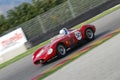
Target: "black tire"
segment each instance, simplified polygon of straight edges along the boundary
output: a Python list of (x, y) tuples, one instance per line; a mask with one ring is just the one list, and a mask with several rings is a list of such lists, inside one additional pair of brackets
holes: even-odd
[(60, 57), (64, 57), (66, 54), (66, 47), (62, 44), (58, 44), (57, 47), (57, 56)]
[(89, 28), (85, 30), (86, 39), (89, 41), (94, 40), (95, 36), (93, 30)]

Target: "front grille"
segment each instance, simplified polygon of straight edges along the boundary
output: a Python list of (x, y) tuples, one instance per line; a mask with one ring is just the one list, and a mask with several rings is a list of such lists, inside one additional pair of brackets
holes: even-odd
[(35, 62), (36, 66), (38, 64), (44, 63), (44, 60), (42, 59)]
[(40, 61), (39, 60), (34, 63), (36, 64), (40, 64)]

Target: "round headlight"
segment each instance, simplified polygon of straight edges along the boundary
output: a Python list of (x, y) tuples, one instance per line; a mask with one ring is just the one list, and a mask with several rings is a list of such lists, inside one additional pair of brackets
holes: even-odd
[(50, 54), (54, 51), (52, 50), (54, 49), (50, 48), (47, 53), (48, 54)]

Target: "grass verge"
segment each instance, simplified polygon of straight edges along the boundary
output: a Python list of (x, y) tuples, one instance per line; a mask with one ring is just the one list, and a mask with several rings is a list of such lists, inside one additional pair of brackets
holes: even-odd
[[(12, 59), (4, 63), (0, 64), (0, 69), (1, 69), (19, 60), (28, 55), (32, 54), (37, 48), (46, 44), (50, 42), (50, 40), (48, 40), (30, 49), (24, 53), (19, 55)], [(120, 5), (118, 5), (114, 7), (110, 9), (109, 9), (98, 15), (82, 23), (77, 25), (74, 27), (73, 28), (73, 29), (77, 29), (78, 28), (82, 25), (84, 24), (88, 24), (96, 20), (101, 18), (106, 15), (111, 13), (116, 10), (120, 9)]]

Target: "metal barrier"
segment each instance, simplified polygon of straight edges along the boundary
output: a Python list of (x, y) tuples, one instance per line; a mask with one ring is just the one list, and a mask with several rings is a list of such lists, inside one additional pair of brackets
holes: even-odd
[(25, 22), (22, 24), (16, 27), (22, 27), (23, 30), (25, 34), (28, 39), (28, 40), (37, 36), (39, 36), (44, 33), (48, 33), (46, 32), (54, 28), (57, 28), (57, 26), (63, 24), (68, 21), (75, 18), (76, 17), (86, 12), (87, 11), (91, 10), (89, 9), (93, 9), (93, 8), (98, 6), (110, 0), (67, 0), (67, 1), (59, 5), (54, 8), (53, 8), (46, 12), (26, 22)]

